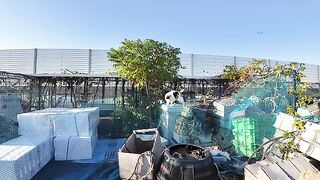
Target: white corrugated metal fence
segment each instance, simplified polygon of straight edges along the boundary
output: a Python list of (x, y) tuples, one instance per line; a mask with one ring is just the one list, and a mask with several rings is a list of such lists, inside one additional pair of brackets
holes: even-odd
[[(68, 73), (67, 71), (92, 74), (103, 74), (114, 73), (112, 66), (112, 62), (108, 61), (107, 56), (107, 50), (87, 49), (11, 49), (9, 50), (0, 50), (0, 70), (4, 71), (29, 74), (61, 74)], [(225, 65), (234, 64), (238, 67), (245, 66), (252, 58), (229, 56), (206, 55), (192, 54), (183, 54), (180, 54), (181, 63), (183, 67), (179, 72), (180, 75), (184, 77), (200, 78), (205, 77), (211, 77), (219, 74), (224, 70)], [(320, 65), (306, 64), (305, 77), (303, 80), (313, 83), (320, 83)], [(290, 61), (282, 61), (268, 60), (268, 65), (273, 66), (277, 63), (282, 64), (286, 64)]]

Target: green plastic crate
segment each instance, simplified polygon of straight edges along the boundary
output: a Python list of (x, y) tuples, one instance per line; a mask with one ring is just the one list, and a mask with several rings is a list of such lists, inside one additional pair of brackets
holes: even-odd
[[(273, 126), (274, 122), (272, 118), (268, 119), (264, 117), (259, 117), (255, 118), (249, 117), (243, 117), (239, 118), (236, 118), (232, 120), (233, 129), (232, 130), (234, 138), (232, 142), (234, 146), (236, 154), (242, 156), (251, 156), (252, 154), (256, 149), (258, 147), (263, 143), (263, 138), (265, 137), (269, 137), (273, 135), (275, 130)], [(260, 157), (260, 156), (259, 152), (258, 154), (253, 157)]]

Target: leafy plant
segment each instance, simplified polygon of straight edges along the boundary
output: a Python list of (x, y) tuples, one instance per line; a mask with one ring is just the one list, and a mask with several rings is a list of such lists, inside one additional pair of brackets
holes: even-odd
[(130, 134), (135, 129), (152, 127), (154, 124), (155, 116), (157, 110), (156, 106), (160, 97), (162, 98), (160, 91), (165, 82), (173, 80), (178, 76), (178, 72), (181, 66), (179, 56), (180, 50), (171, 46), (164, 42), (154, 41), (156, 40), (147, 39), (143, 41), (139, 40), (134, 41), (130, 40), (124, 40), (119, 48), (111, 48), (108, 55), (110, 61), (114, 62), (114, 66), (118, 74), (123, 78), (127, 79), (136, 87), (135, 90), (126, 92), (123, 105), (119, 99), (114, 115), (114, 119), (121, 123), (123, 133)]
[(130, 40), (124, 40), (119, 48), (111, 48), (108, 54), (109, 60), (113, 62), (115, 68), (120, 76), (127, 79), (138, 87), (140, 88), (144, 88), (148, 94), (150, 88), (158, 88), (163, 85), (167, 81), (172, 80), (178, 76), (178, 72), (181, 67), (180, 60), (178, 56), (180, 53), (180, 49), (171, 46), (164, 42), (161, 42), (149, 39), (143, 41), (139, 40), (134, 41)]
[(260, 60), (254, 59), (250, 61), (248, 65), (240, 68), (238, 68), (234, 65), (226, 65), (224, 71), (223, 69), (222, 77), (232, 80), (232, 81), (228, 89), (226, 94), (229, 94), (237, 91), (243, 85), (253, 80), (257, 80), (265, 77), (270, 73), (270, 69), (267, 64), (265, 60)]
[(149, 108), (147, 107), (149, 103), (149, 97), (145, 96), (139, 91), (137, 92), (133, 90), (130, 90), (125, 93), (124, 100), (124, 104), (122, 104), (122, 99), (117, 97), (116, 102), (116, 109), (113, 115), (115, 121), (120, 127), (121, 125), (121, 132), (118, 132), (123, 136), (127, 136), (131, 134), (133, 130), (137, 129), (148, 128), (155, 125), (154, 124), (153, 118), (155, 118), (155, 113), (156, 115), (157, 108), (153, 107), (154, 108)]

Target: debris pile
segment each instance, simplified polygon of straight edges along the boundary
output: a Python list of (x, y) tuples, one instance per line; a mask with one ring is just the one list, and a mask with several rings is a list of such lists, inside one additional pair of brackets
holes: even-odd
[(196, 103), (190, 103), (183, 106), (180, 117), (176, 121), (174, 132), (173, 131), (174, 136), (174, 140), (179, 143), (187, 143), (200, 144), (205, 146), (212, 143), (212, 135), (216, 135), (219, 129), (218, 119), (214, 115), (211, 108), (202, 106), (200, 103), (194, 102)]
[[(285, 80), (273, 77), (268, 78), (246, 84), (236, 93), (229, 97), (215, 102), (214, 105), (216, 112), (220, 119), (220, 126), (229, 130), (232, 131), (233, 137), (232, 144), (234, 148), (236, 155), (243, 156), (251, 156), (255, 149), (262, 144), (263, 138), (272, 138), (276, 130), (273, 126), (276, 116), (280, 112), (284, 112), (287, 106), (289, 105), (291, 97), (287, 90), (288, 84)], [(262, 155), (258, 153), (254, 156), (258, 158)]]

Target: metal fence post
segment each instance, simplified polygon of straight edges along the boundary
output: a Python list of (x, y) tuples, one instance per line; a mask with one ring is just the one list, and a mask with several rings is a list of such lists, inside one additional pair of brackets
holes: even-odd
[(234, 58), (234, 65), (237, 69), (237, 59), (235, 55)]
[(91, 74), (91, 70), (92, 66), (91, 68), (92, 64), (92, 49), (89, 49), (89, 53), (88, 62), (88, 74)]
[(37, 53), (38, 51), (36, 47), (34, 50), (33, 68), (33, 74), (36, 74), (37, 72), (37, 60), (38, 58)]
[(320, 65), (317, 65), (318, 79), (318, 83), (320, 88)]
[(195, 55), (191, 54), (191, 76), (194, 77), (194, 57), (193, 56)]

